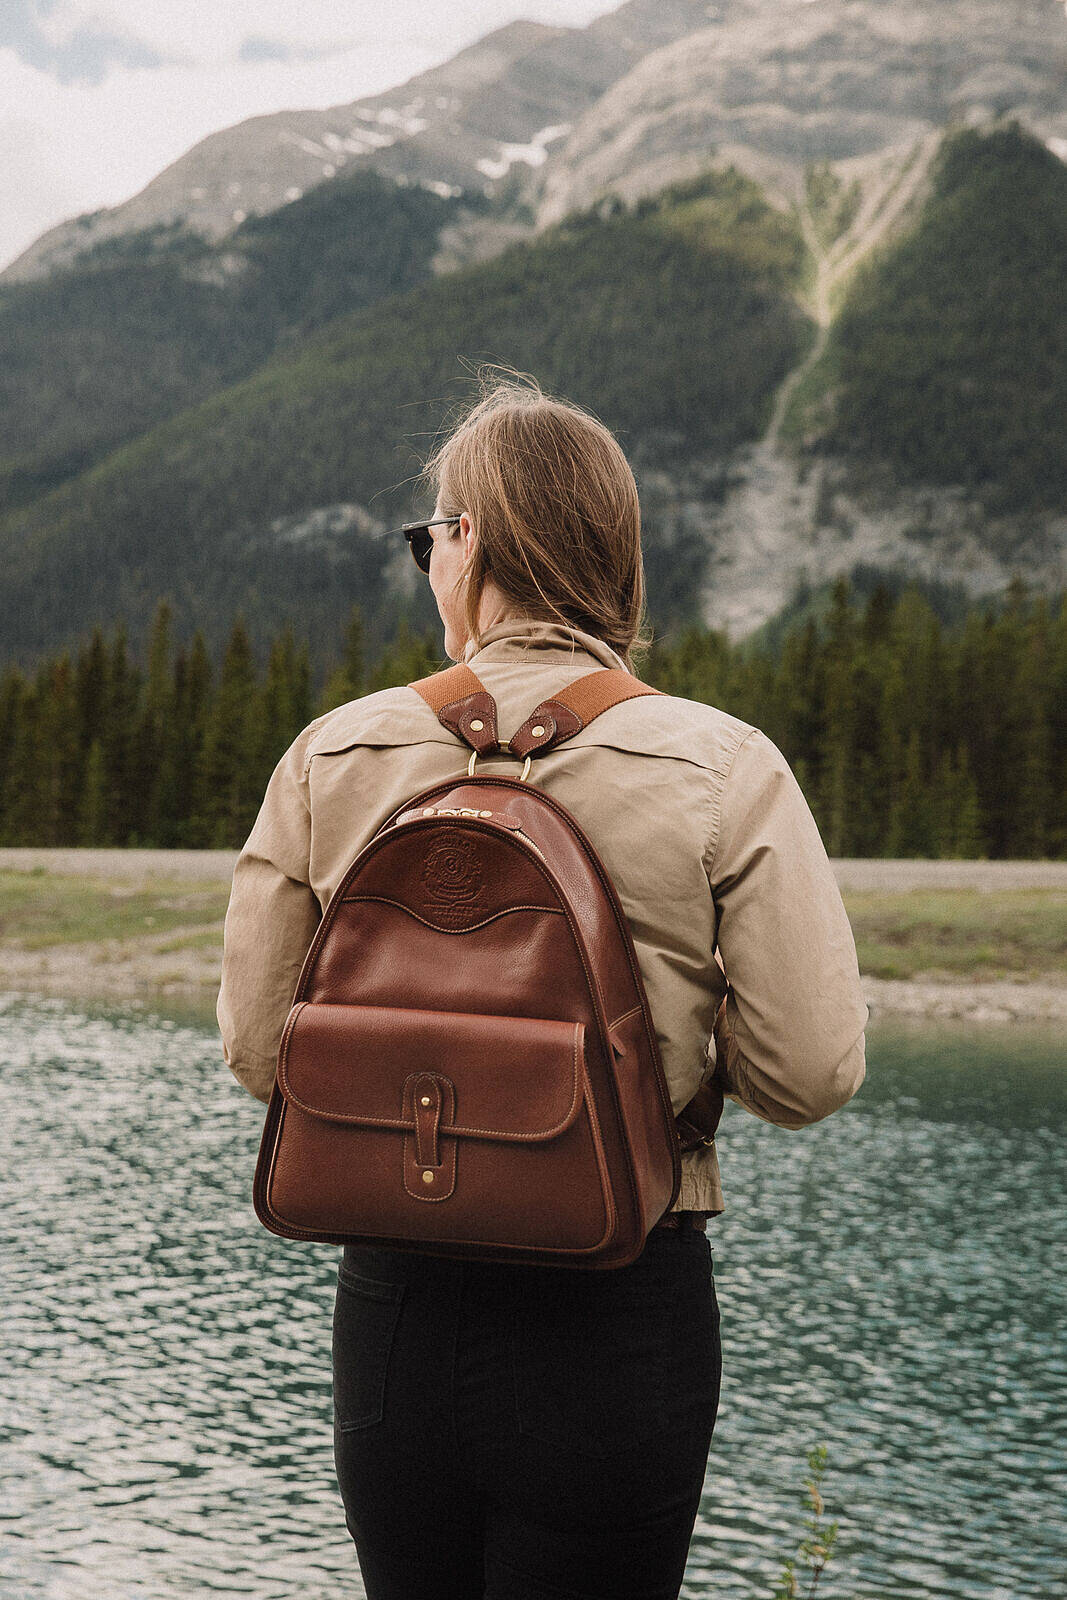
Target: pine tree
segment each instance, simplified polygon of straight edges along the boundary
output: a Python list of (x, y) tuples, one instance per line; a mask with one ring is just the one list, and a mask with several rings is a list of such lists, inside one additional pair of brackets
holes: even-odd
[(313, 719), (312, 702), (312, 688), (308, 641), (304, 639), (301, 643), (296, 652), (293, 664), (292, 692), (293, 726), (298, 733)]
[[(819, 777), (820, 709), (823, 697), (823, 664), (818, 632), (814, 619), (809, 617), (800, 628), (791, 630), (784, 639), (773, 691), (774, 720), (769, 724), (782, 730), (776, 742), (790, 763), (810, 805), (817, 790)], [(724, 701), (724, 708), (733, 714), (733, 702)]]
[(920, 732), (913, 727), (908, 737), (903, 782), (891, 808), (886, 853), (890, 857), (929, 857), (934, 854), (935, 842), (930, 790), (922, 769)]
[[(81, 764), (78, 740), (74, 670), (68, 653), (40, 662), (29, 694), (20, 696), (14, 721), (7, 790), (7, 830), (11, 844), (52, 847), (69, 842), (70, 820), (76, 809), (80, 785)], [(10, 703), (9, 714), (17, 708)]]
[[(1026, 726), (1032, 716), (1032, 707), (1020, 705), (1019, 696), (1022, 674), (1023, 637), (1019, 609), (1022, 599), (1020, 587), (1016, 585), (1013, 607), (1001, 613), (988, 632), (988, 656), (986, 664), (986, 690), (985, 731), (995, 744), (987, 775), (986, 807), (994, 854), (999, 858), (1010, 857), (1015, 851), (1023, 813), (1020, 804), (1020, 787), (1026, 780)], [(1023, 802), (1029, 814), (1029, 800)]]
[(888, 642), (890, 634), (895, 607), (894, 599), (886, 583), (880, 579), (867, 598), (860, 630), (864, 643), (869, 647), (874, 647)]
[(994, 836), (990, 815), (999, 779), (1002, 754), (997, 745), (994, 699), (1003, 693), (1003, 686), (995, 684), (992, 676), (993, 636), (994, 623), (987, 607), (973, 607), (965, 616), (955, 646), (950, 673), (956, 740), (965, 747), (968, 771), (975, 789), (978, 811), (978, 826), (991, 854), (996, 855)]
[(45, 845), (49, 842), (42, 834), (41, 823), (47, 809), (47, 761), (43, 728), (42, 703), (48, 669), (41, 667), (27, 686), (19, 705), (11, 756), (7, 789), (7, 842), (15, 846)]
[(1052, 818), (1052, 737), (1048, 719), (1046, 697), (1050, 663), (1050, 624), (1044, 597), (1039, 597), (1029, 618), (1016, 614), (1012, 617), (1017, 639), (1018, 665), (1014, 697), (1018, 721), (1019, 760), (1012, 819), (1011, 852), (1012, 856), (1033, 859), (1047, 856)]
[(264, 682), (251, 711), (249, 733), (250, 747), (254, 753), (253, 783), (262, 793), (278, 760), (309, 719), (305, 717), (305, 672), (298, 658), (291, 624), (287, 624), (283, 632), (272, 641)]
[(362, 609), (358, 603), (352, 605), (345, 637), (345, 650), (342, 664), (347, 675), (349, 690), (349, 698), (355, 698), (363, 694), (365, 677), (365, 633)]
[(961, 859), (978, 859), (986, 856), (987, 850), (981, 824), (981, 812), (977, 789), (968, 761), (966, 745), (961, 741), (956, 746), (956, 796), (955, 829), (952, 854)]
[(898, 853), (893, 844), (893, 816), (899, 813), (906, 775), (906, 752), (904, 728), (906, 717), (906, 690), (898, 649), (894, 644), (886, 658), (879, 712), (879, 763), (883, 796), (884, 832), (881, 842), (881, 853), (890, 856)]
[(1048, 834), (1048, 851), (1053, 859), (1067, 858), (1067, 593), (1061, 594), (1050, 628), (1048, 655), (1047, 718), (1049, 733), (1049, 767), (1052, 796)]
[(320, 715), (363, 695), (365, 691), (365, 633), (362, 609), (358, 603), (353, 603), (345, 635), (342, 659), (329, 675), (320, 695), (316, 714)]
[(141, 779), (136, 760), (136, 738), (142, 675), (129, 659), (125, 624), (120, 622), (115, 629), (112, 646), (108, 654), (106, 693), (103, 724), (101, 734), (108, 791), (107, 836), (110, 844), (123, 846), (136, 845), (141, 842), (137, 828), (137, 819), (143, 809), (143, 796), (138, 787)]
[(76, 660), (75, 674), (78, 724), (83, 755), (87, 755), (89, 746), (94, 739), (103, 739), (107, 710), (108, 682), (108, 658), (103, 632), (98, 624), (94, 629), (88, 643), (79, 649)]
[(177, 798), (176, 788), (174, 720), (174, 686), (171, 661), (172, 639), (172, 609), (167, 599), (160, 599), (157, 604), (149, 639), (147, 680), (138, 725), (135, 753), (136, 791), (140, 802), (136, 819), (137, 834), (145, 844), (161, 845), (173, 841)]
[(223, 662), (218, 688), (209, 711), (200, 763), (201, 783), (200, 842), (212, 848), (235, 848), (241, 845), (250, 830), (263, 795), (255, 781), (255, 762), (257, 754), (257, 721), (256, 670), (245, 622), (239, 615), (233, 626)]
[(45, 842), (53, 847), (68, 843), (71, 818), (75, 816), (81, 795), (82, 763), (78, 737), (75, 673), (69, 654), (65, 652), (47, 665), (42, 710), (43, 752), (47, 787), (43, 796), (47, 813), (41, 818)]
[(434, 630), (428, 627), (422, 635), (414, 636), (406, 619), (402, 619), (393, 640), (383, 653), (371, 677), (370, 684), (371, 692), (408, 683), (437, 670), (440, 665)]
[(934, 776), (930, 787), (929, 804), (933, 855), (938, 858), (951, 858), (955, 856), (958, 800), (958, 779), (952, 752), (946, 749), (936, 754)]
[(91, 741), (86, 765), (81, 799), (77, 814), (77, 844), (89, 847), (99, 847), (107, 843), (107, 780), (103, 744), (98, 736)]
[(207, 721), (213, 689), (213, 673), (202, 633), (197, 628), (188, 651), (180, 650), (175, 665), (175, 806), (177, 821), (174, 843), (186, 847), (197, 847), (203, 843), (203, 823), (204, 801), (202, 773), (202, 757)]
[(822, 747), (822, 779), (820, 791), (820, 812), (827, 851), (832, 857), (850, 855), (852, 848), (851, 812), (856, 802), (855, 779), (856, 775), (855, 670), (856, 632), (851, 606), (848, 580), (840, 577), (833, 586), (824, 655), (824, 678), (826, 693)]
[(18, 778), (18, 771), (15, 762), (18, 735), (24, 713), (24, 705), (29, 693), (29, 686), (20, 670), (13, 665), (6, 668), (0, 678), (0, 844), (8, 845), (15, 842), (10, 833), (10, 819), (15, 800)]

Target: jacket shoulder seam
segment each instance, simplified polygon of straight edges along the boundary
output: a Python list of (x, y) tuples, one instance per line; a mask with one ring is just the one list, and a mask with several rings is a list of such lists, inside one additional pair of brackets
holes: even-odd
[[(369, 711), (360, 725), (355, 725), (336, 743), (329, 739), (328, 731), (330, 720), (347, 707), (342, 706), (325, 713), (311, 724), (306, 732), (313, 733), (308, 741), (303, 764), (303, 777), (307, 777), (314, 756), (340, 753), (362, 743), (373, 730), (375, 719), (381, 714), (377, 709)], [(413, 732), (411, 739), (399, 739), (398, 743), (417, 742), (424, 738), (432, 742), (434, 727), (442, 734), (446, 733), (419, 695), (413, 693), (411, 710), (417, 717), (419, 705), (429, 714), (426, 733)], [(444, 743), (460, 743), (453, 735), (438, 741)], [(390, 708), (394, 717), (398, 708)], [(328, 742), (319, 744), (320, 736)], [(360, 704), (358, 700), (349, 704)]]
[[(748, 741), (762, 731), (756, 727), (750, 727), (741, 734), (730, 754), (720, 780), (713, 793), (710, 843), (714, 839), (711, 854), (711, 859), (706, 868), (710, 883), (714, 883), (714, 872), (721, 839), (722, 805), (727, 784), (740, 750)], [(708, 851), (705, 845), (705, 857)]]

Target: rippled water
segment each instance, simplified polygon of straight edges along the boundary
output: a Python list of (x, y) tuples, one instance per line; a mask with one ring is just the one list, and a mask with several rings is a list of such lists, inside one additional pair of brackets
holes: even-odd
[[(1067, 1043), (1049, 1030), (925, 1026), (871, 1027), (866, 1084), (847, 1110), (797, 1134), (774, 1128), (729, 1104), (719, 1138), (728, 1211), (711, 1225), (724, 1352), (722, 1400), (684, 1591), (685, 1600), (753, 1600), (767, 1594), (804, 1531), (803, 1479), (810, 1445), (827, 1444), (826, 1516), (839, 1519), (838, 1547), (818, 1586), (819, 1600), (1047, 1600), (1067, 1594), (1067, 1355), (1067, 1218), (1061, 1137), (1067, 1116)], [(221, 1060), (213, 1019), (0, 995), (0, 1200), (4, 1317), (0, 1358), (0, 1595), (5, 1600), (169, 1600), (208, 1594), (334, 1600), (363, 1593), (332, 1469), (330, 1342), (336, 1249), (276, 1239), (257, 1222), (249, 1192), (264, 1110), (236, 1085)]]

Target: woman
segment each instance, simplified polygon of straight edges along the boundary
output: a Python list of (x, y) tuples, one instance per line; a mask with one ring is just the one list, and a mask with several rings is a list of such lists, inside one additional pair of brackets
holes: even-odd
[[(680, 1195), (629, 1267), (604, 1271), (470, 1261), (370, 1246), (346, 1246), (339, 1266), (333, 1325), (334, 1453), (345, 1514), (370, 1600), (543, 1600), (563, 1596), (627, 1600), (675, 1600), (682, 1582), (720, 1398), (719, 1316), (706, 1220), (724, 1210), (714, 1141), (683, 1154)], [(863, 1080), (866, 1016), (851, 929), (814, 819), (782, 754), (760, 730), (714, 707), (668, 695), (625, 700), (539, 759), (531, 777), (572, 811), (605, 862), (630, 923), (676, 1114), (702, 1086), (717, 1115), (724, 1095), (783, 1129), (809, 1125), (847, 1102)], [(468, 662), (497, 702), (499, 737), (507, 739), (542, 699), (602, 664), (632, 671), (644, 606), (639, 503), (634, 477), (616, 440), (596, 418), (530, 383), (507, 380), (490, 387), (423, 468), (437, 499), (429, 523), (406, 531), (441, 612), (447, 656)], [(415, 792), (462, 772), (468, 752), (408, 685), (353, 700), (310, 723), (279, 762), (233, 876), (218, 1011), (225, 1061), (251, 1094), (269, 1100), (281, 1032), (311, 936), (344, 870), (385, 819)], [(515, 775), (514, 762), (478, 764)]]

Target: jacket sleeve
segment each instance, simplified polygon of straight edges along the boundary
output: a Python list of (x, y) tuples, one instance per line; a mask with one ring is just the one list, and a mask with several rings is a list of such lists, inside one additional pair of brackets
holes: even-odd
[(834, 873), (812, 813), (783, 754), (763, 732), (755, 728), (740, 742), (722, 787), (717, 829), (706, 868), (718, 913), (718, 946), (730, 988), (715, 1032), (716, 1080), (725, 1095), (768, 1122), (796, 1129), (821, 1119), (843, 1106), (857, 1091), (865, 1076), (865, 1028), (870, 1013), (863, 997), (854, 938)]
[(235, 865), (224, 925), (224, 946), (216, 1014), (222, 1038), (223, 1059), (236, 1078), (257, 1099), (265, 1103), (270, 1100), (280, 1040), (304, 959), (322, 915), (320, 903), (309, 882), (311, 820), (305, 764), (307, 742), (322, 718), (307, 726), (280, 759), (270, 779), (257, 817)]

